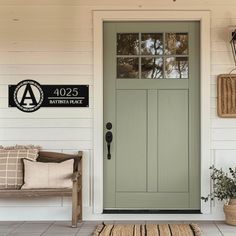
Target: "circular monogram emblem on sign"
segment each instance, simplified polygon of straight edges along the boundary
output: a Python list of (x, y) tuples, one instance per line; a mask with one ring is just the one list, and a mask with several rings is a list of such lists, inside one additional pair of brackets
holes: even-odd
[(44, 98), (44, 94), (42, 89), (39, 83), (33, 80), (24, 80), (17, 84), (17, 85), (14, 92), (14, 101), (16, 105), (21, 111), (28, 112), (33, 112), (39, 109), (42, 103)]

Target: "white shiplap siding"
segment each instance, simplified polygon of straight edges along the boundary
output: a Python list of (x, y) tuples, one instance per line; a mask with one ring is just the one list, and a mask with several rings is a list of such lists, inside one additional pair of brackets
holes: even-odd
[[(91, 159), (93, 120), (93, 78), (92, 63), (93, 59), (92, 36), (92, 11), (76, 7), (54, 6), (12, 6), (0, 6), (0, 144), (5, 146), (12, 145), (36, 144), (42, 146), (44, 150), (48, 150), (69, 153), (74, 153), (80, 150), (84, 150), (84, 167), (86, 171), (84, 175), (84, 195), (89, 197), (84, 198), (84, 205), (88, 207), (92, 205), (91, 180), (92, 166)], [(42, 84), (86, 84), (90, 85), (89, 94), (89, 108), (43, 108), (31, 114), (21, 112), (15, 108), (8, 108), (8, 84), (15, 84), (24, 79), (33, 79)], [(70, 219), (71, 203), (70, 198), (45, 198), (41, 199), (0, 199), (0, 219), (4, 220), (41, 219)]]
[[(234, 66), (229, 44), (228, 26), (236, 24), (236, 5), (235, 0), (222, 1), (218, 0), (179, 0), (175, 2), (163, 0), (113, 0), (27, 0), (0, 0), (0, 145), (29, 144), (41, 145), (45, 150), (52, 150), (73, 153), (79, 150), (83, 150), (85, 154), (84, 170), (84, 204), (85, 208), (93, 205), (92, 187), (93, 183), (93, 167), (93, 99), (93, 84), (97, 77), (93, 73), (93, 36), (92, 11), (97, 9), (108, 10), (132, 9), (145, 10), (173, 9), (186, 10), (211, 10), (211, 80), (212, 152), (212, 159), (218, 166), (236, 164), (236, 119), (222, 119), (217, 116), (216, 109), (216, 79), (218, 74), (228, 73)], [(43, 108), (32, 114), (23, 113), (15, 108), (8, 108), (8, 97), (7, 86), (26, 79), (33, 79), (42, 84), (90, 84), (90, 108)], [(0, 220), (35, 219), (70, 219), (70, 198), (48, 198), (46, 199), (33, 199), (29, 200), (7, 199), (0, 200)]]

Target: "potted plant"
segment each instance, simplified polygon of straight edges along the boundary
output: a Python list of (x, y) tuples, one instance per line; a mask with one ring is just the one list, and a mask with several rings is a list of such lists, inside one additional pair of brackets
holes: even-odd
[(213, 166), (209, 168), (212, 170), (211, 177), (212, 181), (213, 179), (213, 190), (211, 194), (210, 194), (206, 197), (201, 197), (201, 199), (205, 201), (217, 199), (221, 201), (225, 201), (224, 207), (224, 211), (226, 219), (226, 223), (232, 225), (236, 226), (236, 167), (235, 170), (229, 167), (229, 173), (225, 172), (221, 169), (218, 169)]

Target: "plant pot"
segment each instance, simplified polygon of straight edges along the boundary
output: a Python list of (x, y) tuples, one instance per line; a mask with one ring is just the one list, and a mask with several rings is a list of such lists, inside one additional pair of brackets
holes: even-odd
[(224, 210), (226, 221), (227, 224), (236, 226), (236, 198), (230, 200), (229, 204), (225, 204), (224, 206)]

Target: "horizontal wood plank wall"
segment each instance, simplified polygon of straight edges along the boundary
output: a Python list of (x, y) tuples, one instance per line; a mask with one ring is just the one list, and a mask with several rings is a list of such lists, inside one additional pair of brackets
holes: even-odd
[[(212, 161), (219, 165), (225, 165), (236, 164), (235, 158), (236, 150), (236, 119), (223, 119), (218, 117), (216, 111), (216, 79), (218, 74), (227, 73), (234, 67), (233, 59), (230, 51), (228, 25), (236, 25), (236, 7), (235, 0), (222, 1), (218, 0), (181, 0), (174, 2), (162, 0), (132, 0), (128, 1), (124, 0), (20, 0), (0, 0), (0, 145), (29, 144), (41, 145), (44, 149), (72, 153), (82, 149), (85, 153), (84, 172), (84, 207), (91, 207), (93, 196), (92, 190), (93, 182), (92, 170), (93, 166), (93, 139), (92, 135), (93, 129), (93, 98), (93, 82), (96, 77), (93, 73), (93, 38), (92, 11), (97, 9), (108, 10), (136, 9), (143, 10), (175, 9), (184, 10), (211, 10), (212, 15), (211, 24), (211, 54), (212, 58), (211, 71), (211, 94), (212, 140)], [(90, 84), (90, 108), (42, 108), (37, 112), (30, 114), (23, 113), (14, 108), (7, 108), (7, 85), (16, 83), (25, 79), (33, 79), (42, 84)], [(9, 200), (5, 199), (0, 201), (0, 219), (27, 219), (27, 215), (30, 215), (30, 219), (70, 219), (70, 198), (65, 198), (26, 200)], [(30, 214), (35, 211), (40, 209), (40, 214)], [(24, 136), (18, 134), (24, 132)]]
[[(84, 150), (84, 206), (89, 208), (92, 204), (92, 142), (93, 120), (93, 76), (92, 65), (93, 61), (92, 34), (92, 12), (90, 8), (67, 7), (62, 5), (52, 6), (33, 6), (23, 5), (0, 6), (0, 128), (0, 144), (5, 146), (19, 144), (37, 144), (48, 150), (69, 153), (74, 153), (80, 150)], [(42, 84), (89, 84), (90, 88), (89, 93), (90, 104), (89, 108), (42, 108), (36, 112), (30, 114), (24, 113), (14, 108), (8, 108), (8, 85), (17, 83), (26, 79), (33, 79)], [(21, 199), (0, 199), (0, 220), (38, 220), (42, 219), (49, 220), (61, 220), (70, 219), (71, 198), (46, 198), (25, 200)]]

